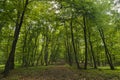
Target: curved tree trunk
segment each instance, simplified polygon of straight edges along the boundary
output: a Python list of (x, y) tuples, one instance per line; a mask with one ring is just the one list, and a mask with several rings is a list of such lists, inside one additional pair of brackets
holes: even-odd
[(104, 33), (102, 28), (100, 28), (98, 29), (103, 43), (104, 45), (106, 57), (108, 61), (108, 63), (110, 66), (111, 70), (114, 70), (114, 68), (112, 60), (110, 53), (106, 44), (105, 39)]

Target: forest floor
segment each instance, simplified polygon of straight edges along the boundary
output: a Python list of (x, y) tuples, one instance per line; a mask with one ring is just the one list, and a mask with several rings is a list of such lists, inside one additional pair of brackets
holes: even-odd
[(74, 69), (65, 65), (55, 65), (51, 66), (47, 66), (37, 67), (21, 68), (18, 68), (12, 71), (11, 72), (8, 77), (4, 78), (0, 78), (0, 80), (120, 80), (120, 69), (113, 70), (105, 69), (98, 69), (96, 70), (92, 69), (84, 70), (80, 70)]

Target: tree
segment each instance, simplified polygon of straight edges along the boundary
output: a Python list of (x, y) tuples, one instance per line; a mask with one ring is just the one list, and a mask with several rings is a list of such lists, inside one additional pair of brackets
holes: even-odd
[(104, 45), (105, 51), (106, 56), (111, 69), (114, 70), (114, 68), (111, 56), (108, 49), (106, 44), (105, 39), (104, 33), (102, 28), (100, 28), (99, 31), (100, 35)]
[(24, 7), (24, 8), (21, 14), (20, 14), (19, 10), (17, 14), (16, 26), (14, 34), (14, 39), (12, 44), (12, 48), (9, 55), (8, 59), (5, 66), (4, 72), (4, 76), (6, 76), (9, 72), (10, 70), (14, 69), (14, 62), (15, 50), (16, 46), (19, 36), (20, 30), (22, 26), (23, 21), (26, 9), (27, 9), (28, 1), (29, 0), (26, 0)]

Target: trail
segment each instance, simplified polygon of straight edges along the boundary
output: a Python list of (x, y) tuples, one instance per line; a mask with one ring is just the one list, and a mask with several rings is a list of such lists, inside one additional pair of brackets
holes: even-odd
[(19, 80), (82, 80), (77, 78), (80, 78), (78, 77), (79, 75), (75, 73), (76, 72), (68, 68), (63, 65), (59, 65), (57, 66), (51, 67), (40, 72), (36, 72), (39, 73), (34, 76), (27, 76), (21, 77), (21, 79)]
[(40, 66), (36, 67), (22, 68), (18, 68), (10, 72), (9, 76), (6, 78), (0, 78), (0, 80), (120, 80), (120, 70), (100, 70), (102, 69), (98, 70), (100, 69), (95, 70), (93, 69), (84, 70), (80, 69), (82, 70), (77, 70), (64, 65), (51, 65), (53, 66), (49, 65), (51, 66)]

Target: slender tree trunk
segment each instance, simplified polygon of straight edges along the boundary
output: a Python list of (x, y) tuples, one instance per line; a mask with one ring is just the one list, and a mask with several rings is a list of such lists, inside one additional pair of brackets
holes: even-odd
[(69, 36), (67, 26), (66, 27), (65, 22), (64, 20), (64, 25), (66, 32), (66, 41), (65, 42), (66, 50), (68, 58), (69, 65), (72, 66), (72, 59), (70, 49), (70, 45), (69, 41), (68, 37), (69, 39), (68, 34)]
[(101, 66), (100, 57), (99, 51), (98, 40), (96, 44), (97, 45), (96, 54), (96, 61), (98, 66)]
[(45, 53), (44, 58), (46, 67), (48, 64), (48, 39), (46, 39), (46, 44), (45, 49)]
[(70, 50), (70, 46), (66, 40), (65, 44), (66, 50), (67, 56), (66, 54), (67, 58), (66, 56), (68, 64), (71, 66), (72, 66), (72, 56)]
[(39, 55), (38, 56), (36, 64), (38, 67), (39, 61), (43, 53), (44, 47), (44, 42), (42, 45), (42, 48)]
[(22, 54), (23, 52), (22, 57), (22, 66), (25, 67), (25, 66), (26, 62), (25, 64), (26, 60), (25, 62), (26, 58), (24, 57), (26, 57), (25, 53), (26, 41), (26, 35), (25, 38), (23, 42), (24, 42), (23, 46), (23, 50)]
[(67, 45), (67, 51), (68, 55), (69, 65), (72, 66), (72, 56), (70, 50), (70, 45)]
[[(8, 59), (5, 65), (4, 74), (4, 76), (8, 76), (6, 75), (8, 74), (10, 70), (14, 69), (14, 59), (16, 46), (19, 36), (20, 31), (23, 21), (26, 9), (28, 4), (28, 0), (26, 0), (26, 1), (23, 12), (22, 13), (21, 17), (18, 16), (18, 20), (16, 22), (16, 28), (14, 34), (14, 39), (12, 44), (12, 48), (9, 55)], [(19, 19), (20, 17), (20, 21), (19, 23)]]
[(75, 46), (74, 38), (73, 27), (73, 14), (70, 22), (71, 35), (72, 43), (73, 49), (75, 56), (75, 61), (77, 65), (77, 68), (80, 69), (79, 60), (78, 62), (77, 52)]
[(84, 35), (85, 47), (85, 60), (84, 69), (87, 69), (88, 58), (88, 54), (87, 47), (88, 49), (87, 38), (87, 29), (86, 22), (85, 15), (83, 15), (83, 20), (84, 28), (83, 26), (84, 31)]
[(45, 40), (46, 38), (45, 49), (44, 53), (45, 52), (44, 58), (45, 64), (47, 67), (48, 65), (48, 49), (49, 41), (48, 43), (49, 39), (48, 32), (48, 27), (46, 27), (46, 33), (45, 38), (46, 36)]
[(31, 63), (31, 66), (34, 66), (35, 64), (36, 57), (37, 49), (37, 45), (39, 33), (38, 35), (38, 32), (34, 39), (34, 43), (35, 41), (33, 48), (31, 49), (33, 49), (32, 54), (31, 61), (32, 59)]
[(92, 56), (94, 65), (94, 68), (97, 69), (96, 60), (95, 59), (95, 55), (93, 49), (92, 41), (91, 40), (91, 35), (89, 27), (88, 30), (88, 34), (90, 46)]
[(22, 66), (25, 67), (26, 67), (27, 62), (26, 64), (27, 57), (26, 59), (27, 55), (24, 53), (26, 53), (26, 49), (27, 37), (30, 30), (30, 25), (28, 29), (28, 31), (26, 28), (25, 32), (26, 30), (23, 42), (23, 46), (22, 49), (23, 47), (22, 51), (23, 49), (22, 61)]
[(105, 40), (104, 33), (102, 28), (100, 28), (98, 29), (103, 43), (104, 45), (106, 57), (108, 61), (108, 63), (110, 66), (111, 70), (114, 70), (114, 68), (111, 56), (107, 47)]

